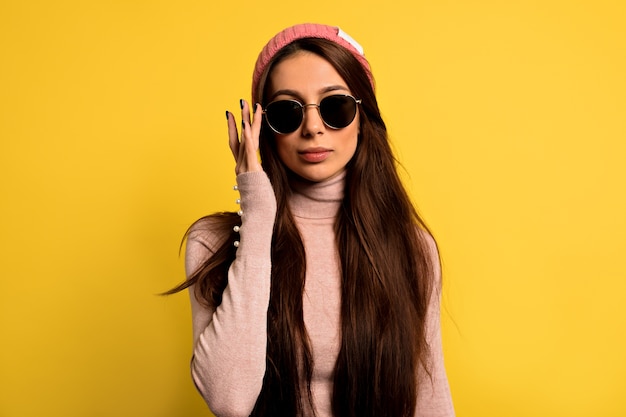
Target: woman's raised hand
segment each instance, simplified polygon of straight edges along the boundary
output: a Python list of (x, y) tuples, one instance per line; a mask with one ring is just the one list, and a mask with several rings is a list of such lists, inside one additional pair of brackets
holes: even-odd
[(259, 145), (259, 136), (261, 128), (262, 113), (260, 104), (256, 104), (254, 113), (252, 116), (252, 122), (250, 122), (250, 105), (244, 100), (240, 100), (240, 105), (242, 114), (241, 135), (239, 135), (239, 131), (235, 117), (231, 112), (226, 112), (228, 123), (229, 145), (234, 157), (236, 163), (235, 170), (237, 175), (242, 173), (262, 170), (257, 156), (257, 152)]

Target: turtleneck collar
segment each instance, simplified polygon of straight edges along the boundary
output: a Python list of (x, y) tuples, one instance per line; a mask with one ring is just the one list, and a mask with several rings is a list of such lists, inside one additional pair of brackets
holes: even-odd
[(292, 194), (289, 200), (291, 210), (295, 217), (314, 219), (335, 218), (340, 207), (344, 196), (345, 180), (345, 170), (333, 178), (320, 182), (311, 182), (298, 178), (292, 178), (289, 182), (292, 190)]

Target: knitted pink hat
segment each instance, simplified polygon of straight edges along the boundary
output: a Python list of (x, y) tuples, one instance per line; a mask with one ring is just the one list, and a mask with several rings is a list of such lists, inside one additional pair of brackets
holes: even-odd
[(258, 97), (256, 92), (260, 78), (269, 63), (276, 53), (285, 46), (296, 40), (304, 38), (319, 38), (332, 41), (343, 47), (353, 54), (363, 67), (373, 87), (374, 83), (373, 78), (369, 64), (363, 53), (363, 48), (352, 38), (338, 27), (311, 23), (306, 23), (289, 27), (276, 34), (265, 46), (258, 56), (253, 74), (252, 91), (253, 103), (259, 102), (260, 98)]

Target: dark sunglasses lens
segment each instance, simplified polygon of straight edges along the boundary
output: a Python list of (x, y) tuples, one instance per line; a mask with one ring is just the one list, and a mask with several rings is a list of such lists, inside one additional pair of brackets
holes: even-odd
[(352, 123), (356, 115), (357, 105), (356, 100), (349, 96), (339, 95), (334, 95), (323, 98), (320, 103), (320, 114), (327, 125), (337, 129), (346, 127)]
[(266, 119), (271, 128), (280, 133), (285, 134), (293, 132), (299, 127), (302, 122), (302, 107), (298, 102), (291, 100), (281, 100), (269, 104), (266, 109)]

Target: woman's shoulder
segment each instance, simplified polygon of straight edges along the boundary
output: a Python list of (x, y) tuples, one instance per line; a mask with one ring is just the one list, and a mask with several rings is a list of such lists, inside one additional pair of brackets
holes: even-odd
[(233, 232), (233, 227), (239, 223), (240, 219), (236, 212), (217, 212), (203, 217), (195, 221), (189, 228), (186, 234), (187, 245), (199, 245), (205, 248), (209, 253), (214, 253), (219, 247)]
[(424, 251), (431, 257), (439, 258), (438, 245), (433, 235), (430, 230), (423, 226), (419, 225), (414, 225), (415, 233), (416, 231), (417, 238)]
[(438, 289), (441, 285), (441, 258), (438, 244), (431, 231), (424, 227), (416, 226), (415, 227), (417, 236), (424, 258), (428, 264), (432, 274), (434, 287)]

